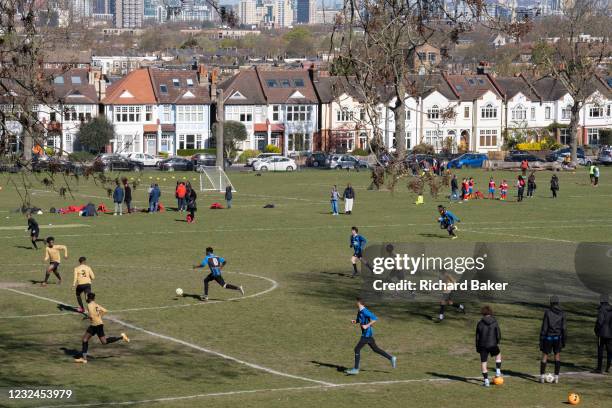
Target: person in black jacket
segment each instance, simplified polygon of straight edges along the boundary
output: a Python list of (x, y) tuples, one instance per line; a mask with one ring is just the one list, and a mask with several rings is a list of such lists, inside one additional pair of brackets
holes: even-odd
[(124, 182), (124, 201), (127, 207), (127, 210), (128, 214), (133, 212), (132, 211), (131, 203), (132, 201), (132, 190), (127, 181), (126, 179)]
[(349, 182), (343, 193), (343, 197), (345, 204), (345, 214), (350, 215), (352, 214), (352, 210), (355, 197), (355, 192), (353, 188)]
[(26, 216), (27, 218), (28, 226), (27, 230), (30, 231), (30, 235), (31, 241), (32, 244), (34, 249), (38, 249), (36, 242), (40, 241), (44, 243), (44, 240), (38, 238), (40, 233), (40, 230), (39, 225), (30, 212), (28, 212)]
[(612, 361), (612, 307), (609, 303), (608, 294), (602, 294), (600, 300), (600, 304), (598, 308), (598, 315), (594, 330), (598, 339), (597, 358), (597, 367), (595, 371), (602, 374), (604, 347), (607, 351), (607, 362), (605, 371), (609, 374)]
[(555, 368), (554, 383), (558, 383), (561, 363), (560, 356), (561, 350), (566, 346), (567, 332), (567, 324), (564, 311), (559, 307), (559, 300), (557, 296), (551, 296), (550, 301), (550, 306), (545, 312), (543, 318), (540, 335), (540, 349), (542, 353), (542, 357), (540, 365), (540, 382), (544, 384), (548, 354), (554, 352), (555, 364)]
[(187, 217), (187, 223), (191, 223), (195, 222), (195, 213), (197, 210), (197, 194), (189, 182), (187, 185), (187, 192), (186, 196), (187, 202), (187, 210), (189, 213)]
[(488, 370), (487, 363), (489, 355), (495, 358), (496, 364), (496, 376), (502, 377), (501, 368), (502, 360), (500, 350), (498, 346), (501, 340), (501, 332), (498, 324), (493, 315), (492, 307), (484, 305), (481, 309), (482, 318), (477, 325), (475, 338), (476, 346), (476, 351), (480, 354), (481, 368), (484, 381), (484, 386), (489, 387), (490, 385), (488, 375)]
[(450, 200), (453, 201), (454, 201), (458, 200), (459, 196), (458, 195), (458, 185), (457, 178), (455, 174), (453, 174), (451, 181), (451, 191)]

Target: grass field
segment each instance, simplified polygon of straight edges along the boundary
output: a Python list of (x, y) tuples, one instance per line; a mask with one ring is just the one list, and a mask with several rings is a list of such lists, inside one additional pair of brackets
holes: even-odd
[[(199, 194), (197, 222), (190, 226), (175, 212), (85, 218), (47, 214), (37, 216), (43, 236), (53, 235), (58, 243), (68, 245), (70, 257), (60, 267), (66, 283), (43, 288), (30, 282), (44, 277), (43, 249), (31, 250), (23, 216), (11, 211), (22, 204), (4, 174), (0, 176), (0, 249), (0, 387), (3, 393), (0, 406), (91, 406), (128, 402), (161, 407), (337, 407), (374, 405), (378, 407), (561, 407), (570, 391), (581, 393), (584, 407), (609, 407), (612, 400), (612, 376), (593, 376), (595, 338), (592, 331), (596, 305), (567, 305), (570, 338), (563, 356), (562, 383), (542, 386), (531, 377), (539, 369), (538, 333), (544, 305), (494, 304), (503, 335), (502, 346), (506, 384), (488, 389), (480, 387), (479, 359), (473, 348), (473, 332), (479, 317), (476, 304), (469, 304), (466, 316), (451, 312), (443, 324), (432, 323), (438, 305), (385, 302), (370, 305), (380, 319), (376, 327), (377, 343), (398, 357), (398, 369), (365, 348), (362, 354), (362, 372), (351, 378), (339, 371), (351, 365), (359, 331), (349, 322), (355, 315), (354, 299), (360, 292), (361, 280), (346, 277), (351, 272), (349, 242), (350, 226), (357, 225), (369, 241), (439, 242), (449, 240), (435, 222), (437, 205), (448, 201), (425, 196), (426, 205), (414, 206), (415, 196), (402, 185), (395, 192), (366, 190), (370, 180), (368, 172), (305, 171), (286, 174), (229, 173), (237, 189), (232, 210), (207, 210), (208, 205), (223, 198), (217, 193)], [(575, 173), (561, 173), (559, 199), (550, 199), (549, 172), (538, 173), (536, 198), (514, 203), (514, 188), (509, 202), (481, 200), (449, 206), (463, 220), (459, 241), (512, 242), (552, 242), (609, 241), (612, 224), (612, 169), (602, 168), (601, 186), (592, 189), (585, 168)], [(99, 303), (111, 311), (104, 324), (107, 336), (126, 331), (133, 341), (104, 346), (91, 339), (89, 365), (72, 363), (88, 320), (62, 306), (77, 304), (70, 283), (77, 257), (86, 256), (97, 275), (93, 287)], [(189, 296), (177, 298), (173, 292), (180, 286), (188, 295), (201, 293), (204, 270), (192, 271), (208, 245), (228, 260), (225, 279), (245, 285), (246, 298), (212, 284), (210, 301), (205, 304)], [(83, 180), (75, 186), (74, 198), (61, 199), (54, 191), (36, 190), (32, 203), (45, 209), (72, 204), (110, 202), (101, 188)], [(67, 401), (8, 401), (7, 388), (50, 387), (73, 390), (75, 397)], [(328, 193), (334, 183), (343, 188), (348, 181), (354, 184), (357, 194), (353, 216), (330, 216)], [(137, 207), (145, 206), (146, 184), (160, 177), (163, 203), (174, 208), (173, 177), (185, 177), (180, 173), (169, 175), (145, 172), (139, 175), (143, 183), (134, 193)], [(460, 171), (459, 176), (473, 175), (484, 192), (490, 172)], [(493, 173), (498, 182), (505, 176), (513, 186), (516, 173)], [(275, 209), (262, 209), (266, 203), (275, 203)]]

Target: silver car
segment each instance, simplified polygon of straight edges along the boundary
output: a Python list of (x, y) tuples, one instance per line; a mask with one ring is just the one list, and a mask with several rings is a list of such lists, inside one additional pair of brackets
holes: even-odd
[(612, 164), (612, 148), (604, 148), (600, 150), (597, 160), (597, 162), (604, 165), (608, 165)]
[(246, 164), (247, 167), (251, 166), (252, 167), (253, 166), (255, 162), (268, 158), (276, 156), (280, 156), (280, 153), (262, 153), (256, 156), (257, 157), (247, 159)]
[(360, 160), (353, 156), (345, 154), (335, 154), (330, 157), (330, 162), (329, 167), (332, 169), (352, 169), (367, 168), (369, 167), (368, 162), (364, 160)]

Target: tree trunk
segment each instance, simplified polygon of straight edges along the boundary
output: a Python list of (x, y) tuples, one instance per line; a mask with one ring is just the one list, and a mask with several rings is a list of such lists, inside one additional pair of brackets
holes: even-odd
[(406, 89), (402, 79), (397, 85), (397, 95), (395, 105), (393, 109), (395, 125), (396, 154), (399, 160), (404, 158), (406, 154), (406, 133), (405, 128), (406, 110), (405, 101)]
[(216, 162), (217, 166), (224, 170), (224, 142), (223, 138), (224, 126), (223, 127), (224, 119), (224, 106), (223, 108), (224, 101), (223, 90), (218, 88), (216, 97), (217, 97), (217, 106), (216, 139)]
[(573, 166), (577, 165), (577, 151), (578, 137), (577, 130), (579, 122), (579, 115), (581, 107), (580, 103), (575, 101), (571, 108), (571, 115), (569, 127), (570, 142), (571, 160)]

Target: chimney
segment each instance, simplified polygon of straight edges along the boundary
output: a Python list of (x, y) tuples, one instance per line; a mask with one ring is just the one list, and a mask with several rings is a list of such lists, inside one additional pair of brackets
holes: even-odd
[(197, 68), (197, 75), (198, 85), (201, 86), (208, 86), (209, 82), (208, 77), (208, 72), (205, 66), (200, 64)]
[(217, 99), (217, 76), (218, 76), (216, 67), (211, 71), (210, 76), (210, 89), (211, 99), (215, 100), (216, 97)]
[(489, 63), (486, 61), (480, 61), (478, 66), (476, 72), (478, 75), (485, 75), (489, 73)]
[(308, 71), (311, 82), (316, 83), (320, 82), (319, 81), (319, 73), (317, 69), (315, 67), (314, 63), (309, 67)]

